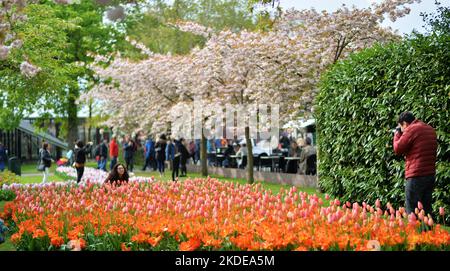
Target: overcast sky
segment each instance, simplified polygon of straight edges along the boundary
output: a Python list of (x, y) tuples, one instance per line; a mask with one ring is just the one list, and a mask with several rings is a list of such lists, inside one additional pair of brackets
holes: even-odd
[[(409, 5), (411, 9), (411, 14), (399, 19), (395, 22), (391, 22), (388, 18), (382, 25), (389, 26), (403, 34), (410, 34), (414, 28), (420, 32), (424, 32), (423, 26), (424, 24), (421, 16), (420, 15), (421, 12), (432, 13), (436, 10), (435, 0), (422, 0), (422, 2), (418, 4)], [(326, 10), (330, 12), (337, 9), (344, 4), (350, 7), (354, 5), (361, 8), (370, 6), (372, 2), (380, 2), (380, 0), (281, 0), (281, 6), (285, 9), (291, 8), (300, 9), (308, 9), (313, 7), (317, 10)], [(439, 0), (443, 6), (450, 6), (450, 0)]]

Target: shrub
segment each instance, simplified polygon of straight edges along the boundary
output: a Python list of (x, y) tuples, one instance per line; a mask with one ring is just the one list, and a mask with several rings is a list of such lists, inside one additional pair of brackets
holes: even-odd
[(0, 201), (11, 201), (15, 199), (16, 198), (16, 194), (13, 191), (9, 190), (4, 190), (0, 189)]
[(433, 195), (434, 202), (433, 209), (437, 216), (439, 205), (450, 209), (450, 132), (449, 128), (450, 112), (450, 36), (433, 34), (429, 36), (416, 35), (400, 43), (374, 47), (353, 55), (348, 59), (335, 65), (322, 78), (320, 92), (316, 100), (316, 113), (320, 153), (319, 160), (320, 186), (327, 192), (344, 200), (359, 201), (368, 200), (373, 202), (378, 198), (385, 202), (390, 202), (396, 205), (404, 205), (404, 159), (394, 155), (392, 145), (393, 133), (399, 113), (410, 110), (418, 118), (434, 127), (438, 137), (438, 153), (436, 185)]
[(7, 170), (3, 171), (5, 172), (0, 172), (0, 190), (4, 184), (8, 184), (7, 185), (14, 183), (19, 183), (20, 181), (19, 177), (13, 173)]

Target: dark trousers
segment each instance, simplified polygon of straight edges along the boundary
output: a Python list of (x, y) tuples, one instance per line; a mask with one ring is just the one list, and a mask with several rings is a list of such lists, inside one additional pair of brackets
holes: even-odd
[(78, 167), (76, 168), (77, 174), (77, 182), (78, 184), (81, 180), (84, 173), (84, 167)]
[(435, 182), (435, 176), (426, 176), (422, 177), (415, 177), (407, 179), (405, 187), (406, 201), (406, 210), (408, 214), (413, 213), (418, 206), (419, 201), (423, 204), (424, 210), (426, 214), (432, 214), (432, 193), (434, 188)]
[(129, 171), (133, 172), (133, 157), (125, 157), (126, 166), (128, 170)]
[(175, 181), (176, 179), (177, 176), (178, 178), (180, 163), (180, 158), (181, 157), (178, 156), (174, 157), (173, 161), (172, 176), (172, 180)]
[(156, 166), (154, 157), (150, 156), (148, 157), (146, 157), (144, 166), (142, 170), (145, 171), (147, 167), (147, 166), (151, 168), (153, 168), (153, 170), (156, 170)]
[(288, 173), (295, 174), (298, 172), (298, 161), (296, 160), (288, 160), (287, 164), (287, 168), (286, 172)]
[(181, 158), (180, 163), (181, 161), (181, 174), (182, 176), (186, 176), (187, 172), (186, 163), (187, 165), (187, 158)]
[(110, 170), (112, 170), (117, 163), (117, 157), (112, 157), (110, 165)]
[(164, 172), (165, 167), (164, 160), (162, 160), (158, 159), (157, 162), (157, 167), (159, 172), (162, 173)]

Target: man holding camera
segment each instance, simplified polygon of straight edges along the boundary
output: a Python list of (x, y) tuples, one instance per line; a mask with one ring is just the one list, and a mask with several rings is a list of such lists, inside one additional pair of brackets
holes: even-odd
[(432, 193), (434, 188), (436, 168), (435, 166), (437, 151), (437, 137), (434, 128), (415, 118), (411, 112), (404, 112), (400, 114), (398, 121), (398, 126), (394, 135), (394, 152), (398, 155), (404, 155), (406, 158), (405, 172), (406, 182), (405, 192), (406, 196), (406, 210), (408, 214), (414, 211), (418, 205), (418, 201), (422, 203), (426, 214), (431, 214), (432, 210)]

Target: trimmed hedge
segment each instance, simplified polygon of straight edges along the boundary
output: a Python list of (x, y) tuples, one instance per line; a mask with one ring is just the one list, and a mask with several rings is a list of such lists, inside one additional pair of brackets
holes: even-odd
[(450, 209), (450, 35), (435, 35), (425, 36), (417, 35), (407, 40), (384, 46), (379, 45), (354, 55), (344, 61), (337, 63), (322, 77), (319, 94), (316, 100), (316, 117), (318, 133), (320, 186), (325, 191), (344, 200), (374, 202), (378, 197), (384, 203), (390, 202), (395, 206), (404, 206), (404, 158), (396, 156), (393, 151), (393, 134), (391, 130), (395, 128), (398, 115), (404, 111), (411, 111), (419, 119), (435, 127), (438, 137), (438, 154), (436, 187), (433, 196), (434, 203), (433, 208), (435, 216), (440, 206), (445, 206), (448, 214)]

